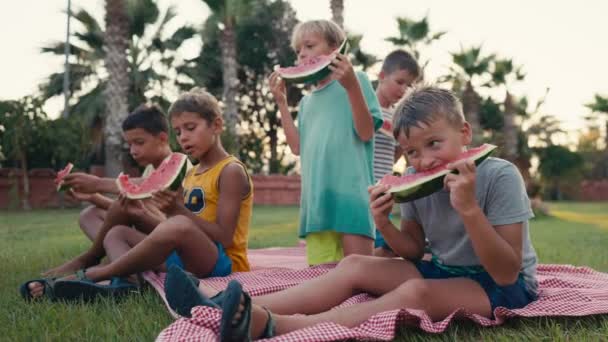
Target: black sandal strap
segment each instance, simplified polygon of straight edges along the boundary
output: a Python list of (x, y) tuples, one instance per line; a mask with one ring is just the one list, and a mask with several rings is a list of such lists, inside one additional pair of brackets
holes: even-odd
[(265, 307), (261, 307), (266, 311), (268, 317), (266, 325), (262, 334), (259, 338), (270, 338), (275, 336), (276, 330), (276, 324), (274, 319), (269, 309)]

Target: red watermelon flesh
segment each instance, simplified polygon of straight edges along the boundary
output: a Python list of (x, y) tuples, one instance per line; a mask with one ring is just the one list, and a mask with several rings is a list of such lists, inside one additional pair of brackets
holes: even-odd
[(66, 176), (70, 173), (73, 168), (73, 164), (72, 163), (68, 163), (65, 167), (65, 168), (57, 172), (56, 178), (54, 180), (55, 186), (56, 184), (57, 191), (62, 191), (67, 189), (67, 187), (63, 185), (63, 181)]
[(378, 132), (393, 138), (393, 135), (392, 122), (388, 120), (384, 120), (382, 125)]
[(275, 69), (286, 82), (295, 83), (310, 83), (319, 81), (327, 77), (331, 72), (328, 67), (338, 53), (346, 53), (348, 48), (348, 41), (345, 39), (341, 46), (329, 55), (325, 55), (315, 56), (307, 59), (294, 66), (286, 67), (275, 66)]
[(138, 184), (131, 182), (128, 175), (122, 173), (117, 177), (116, 182), (120, 192), (124, 193), (128, 199), (141, 199), (151, 197), (154, 192), (160, 191), (166, 189), (177, 190), (181, 184), (182, 179), (185, 175), (188, 163), (187, 155), (178, 152), (172, 154), (166, 159), (160, 165)]
[[(447, 168), (448, 162), (432, 169), (402, 176), (396, 176), (389, 174), (384, 176), (378, 183), (391, 186), (389, 190), (397, 203), (407, 202), (427, 196), (443, 188), (443, 179), (445, 175), (453, 171)], [(484, 145), (464, 151), (457, 159), (451, 162), (467, 159), (474, 160), (477, 165), (487, 158), (497, 146), (490, 144), (484, 144)]]

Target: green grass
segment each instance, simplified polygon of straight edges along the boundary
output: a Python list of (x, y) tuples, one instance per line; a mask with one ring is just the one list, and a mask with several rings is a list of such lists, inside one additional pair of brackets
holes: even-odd
[[(13, 341), (49, 340), (86, 341), (152, 341), (161, 330), (173, 322), (154, 290), (145, 291), (140, 295), (132, 296), (119, 303), (103, 300), (90, 304), (73, 305), (45, 302), (30, 304), (23, 302), (16, 289), (23, 281), (37, 276), (41, 271), (61, 263), (86, 248), (89, 244), (77, 227), (77, 210), (49, 210), (25, 213), (21, 212), (0, 212), (0, 262), (2, 273), (0, 280), (0, 340)], [(544, 318), (511, 320), (501, 327), (483, 328), (469, 322), (455, 322), (444, 334), (431, 335), (414, 328), (402, 328), (399, 341), (420, 340), (499, 340), (588, 341), (605, 340), (608, 335), (608, 315), (575, 319), (552, 319)], [(531, 234), (541, 262), (586, 265), (608, 273), (608, 230), (588, 223), (565, 221), (551, 217), (531, 221)], [(295, 245), (297, 241), (298, 209), (294, 207), (255, 207), (250, 242), (252, 248)], [(585, 204), (577, 203), (552, 203), (551, 208), (571, 211), (592, 216), (608, 212), (608, 203)]]

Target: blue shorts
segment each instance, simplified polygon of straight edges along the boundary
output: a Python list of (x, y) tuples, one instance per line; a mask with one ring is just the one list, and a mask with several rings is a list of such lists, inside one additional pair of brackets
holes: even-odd
[[(231, 274), (232, 270), (232, 262), (226, 253), (222, 245), (218, 243), (215, 243), (218, 250), (218, 259), (211, 273), (206, 277), (222, 277)], [(183, 269), (184, 269), (183, 263), (176, 251), (173, 251), (167, 258), (165, 263), (168, 270), (171, 265), (175, 265)]]
[(495, 308), (500, 307), (504, 307), (510, 309), (516, 309), (524, 307), (531, 302), (537, 299), (537, 295), (528, 290), (524, 282), (522, 275), (520, 274), (517, 280), (514, 284), (505, 286), (500, 286), (496, 284), (490, 275), (486, 272), (482, 272), (471, 274), (458, 274), (450, 272), (440, 267), (431, 261), (426, 261), (422, 260), (414, 263), (418, 270), (425, 279), (469, 278), (477, 282), (484, 290), (488, 296), (493, 314)]

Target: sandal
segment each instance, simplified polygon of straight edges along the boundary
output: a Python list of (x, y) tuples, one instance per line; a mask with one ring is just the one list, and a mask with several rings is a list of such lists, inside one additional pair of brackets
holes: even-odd
[(196, 306), (204, 306), (218, 308), (222, 306), (224, 295), (223, 291), (212, 297), (208, 298), (198, 290), (199, 279), (188, 273), (178, 266), (172, 265), (168, 270), (164, 285), (165, 291), (165, 296), (170, 307), (179, 315), (185, 317), (191, 317), (191, 309)]
[[(223, 309), (220, 327), (220, 341), (233, 341), (237, 342), (244, 341), (251, 341), (251, 316), (252, 306), (251, 297), (245, 292), (243, 292), (242, 286), (237, 280), (231, 280), (225, 292), (225, 296), (222, 308)], [(266, 338), (273, 337), (275, 333), (275, 322), (269, 310), (265, 307), (263, 307), (267, 313), (268, 317), (265, 328), (262, 334), (259, 338)], [(238, 311), (241, 304), (241, 297), (243, 297), (243, 308), (239, 321), (233, 325), (233, 320)]]
[[(57, 278), (42, 278), (40, 279), (36, 279), (30, 280), (24, 283), (19, 287), (19, 291), (24, 300), (29, 301), (36, 300), (39, 298), (46, 297), (51, 300), (55, 300), (54, 287)], [(36, 282), (43, 284), (43, 292), (41, 296), (37, 297), (32, 296), (30, 291), (29, 284)]]
[(133, 291), (137, 290), (137, 286), (120, 277), (112, 277), (109, 285), (104, 285), (96, 283), (85, 276), (86, 270), (83, 269), (76, 272), (77, 280), (57, 280), (54, 287), (54, 292), (55, 298), (69, 301), (82, 300), (86, 302), (92, 301), (98, 297), (108, 297), (119, 298)]

